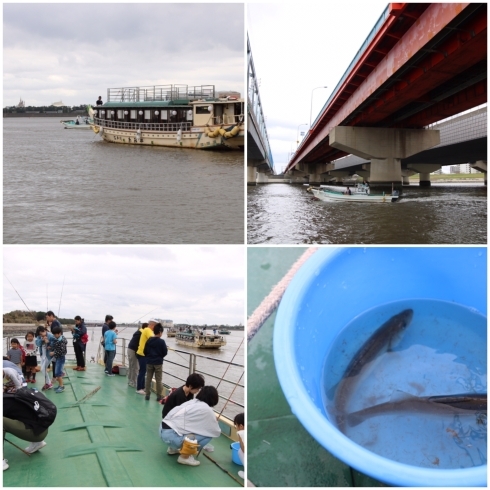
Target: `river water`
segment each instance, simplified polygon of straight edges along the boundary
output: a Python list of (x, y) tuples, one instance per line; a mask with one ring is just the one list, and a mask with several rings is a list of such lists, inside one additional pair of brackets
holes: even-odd
[(487, 244), (487, 190), (483, 183), (448, 184), (442, 183), (426, 187), (415, 185), (404, 187), (402, 197), (399, 202), (386, 204), (331, 202), (314, 201), (304, 186), (284, 184), (257, 185), (248, 187), (248, 244)]
[(113, 243), (118, 244), (179, 243), (219, 244), (244, 243), (244, 152), (211, 152), (181, 149), (111, 144), (104, 141), (90, 130), (65, 130), (60, 123), (60, 118), (3, 118), (4, 243), (61, 243), (80, 244)]

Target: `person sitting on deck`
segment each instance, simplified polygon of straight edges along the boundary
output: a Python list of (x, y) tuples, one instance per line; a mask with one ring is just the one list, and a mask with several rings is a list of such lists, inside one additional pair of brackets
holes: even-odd
[(169, 412), (174, 408), (181, 405), (186, 402), (194, 399), (194, 395), (196, 395), (205, 384), (205, 380), (203, 376), (197, 373), (189, 374), (185, 384), (168, 395), (164, 402), (164, 407), (162, 411), (162, 419), (164, 419)]
[(184, 465), (197, 466), (201, 463), (194, 459), (194, 455), (214, 438), (220, 436), (221, 432), (216, 415), (212, 408), (217, 405), (219, 398), (217, 389), (212, 386), (204, 386), (194, 399), (172, 409), (161, 422), (160, 434), (162, 439), (168, 446), (167, 455), (180, 454), (177, 462)]
[[(240, 444), (240, 448), (238, 452), (238, 456), (243, 465), (244, 464), (245, 440), (245, 428), (244, 421), (245, 423), (244, 413), (240, 413), (235, 416), (234, 420), (234, 424), (237, 431), (237, 436), (238, 434)], [(238, 476), (243, 479), (245, 475), (243, 471), (238, 471)]]

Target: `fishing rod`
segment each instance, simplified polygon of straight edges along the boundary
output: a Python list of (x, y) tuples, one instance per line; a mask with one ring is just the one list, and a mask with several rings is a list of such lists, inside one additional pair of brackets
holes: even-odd
[[(133, 320), (132, 324), (136, 324), (140, 319), (147, 315), (148, 315), (154, 311), (155, 311), (161, 307), (159, 306), (150, 311), (151, 312), (146, 313), (134, 321)], [(128, 327), (124, 327), (121, 331), (117, 332), (120, 333)]]
[(8, 278), (4, 272), (4, 275), (7, 280), (10, 284), (21, 300), (27, 309), (33, 316), (36, 321), (36, 316), (34, 312), (31, 311), (25, 302), (11, 282)]
[(219, 414), (218, 418), (223, 414), (224, 410), (231, 399), (232, 396), (236, 388), (240, 382), (244, 374), (244, 372), (242, 372), (242, 374), (236, 384), (233, 390), (229, 396), (228, 399)]
[(60, 310), (61, 306), (62, 294), (63, 294), (64, 284), (66, 276), (65, 274), (63, 281), (62, 288), (60, 296), (60, 300), (59, 305), (58, 314), (57, 316), (59, 317)]
[(244, 486), (244, 482), (243, 482), (239, 480), (230, 472), (224, 468), (213, 459), (208, 454), (204, 453), (204, 456), (211, 461), (217, 466), (224, 472), (226, 473), (234, 480), (242, 486)]
[(244, 340), (244, 337), (243, 337), (241, 342), (231, 360), (223, 375), (217, 385), (216, 388), (218, 388), (221, 382), (222, 381), (235, 357), (242, 345)]

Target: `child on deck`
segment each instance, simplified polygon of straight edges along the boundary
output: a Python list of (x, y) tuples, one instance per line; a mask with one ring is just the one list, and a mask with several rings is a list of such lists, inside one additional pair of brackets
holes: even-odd
[(163, 331), (163, 326), (159, 323), (155, 325), (153, 332), (154, 336), (149, 338), (144, 347), (144, 354), (146, 358), (147, 367), (145, 389), (145, 400), (149, 400), (151, 392), (151, 384), (153, 376), (155, 373), (157, 402), (159, 402), (162, 398), (162, 381), (163, 361), (168, 351), (165, 341), (161, 338)]
[(20, 368), (22, 368), (22, 352), (20, 348), (20, 343), (17, 338), (13, 338), (11, 341), (11, 347), (12, 348), (7, 351), (7, 356), (9, 360)]
[(63, 372), (67, 351), (67, 342), (66, 338), (62, 334), (62, 330), (61, 326), (57, 326), (52, 327), (52, 333), (56, 340), (53, 349), (50, 354), (55, 360), (55, 369), (54, 376), (58, 380), (59, 386), (55, 390), (56, 393), (61, 393), (64, 391), (63, 380)]
[(24, 348), (25, 352), (25, 360), (26, 382), (36, 383), (37, 364), (36, 347), (34, 340), (35, 335), (34, 332), (30, 331), (25, 336)]
[(52, 333), (48, 332), (44, 326), (38, 326), (36, 330), (36, 336), (35, 343), (38, 348), (41, 359), (41, 371), (44, 376), (45, 383), (42, 389), (44, 391), (52, 388), (51, 380), (47, 370), (51, 361), (51, 358), (48, 354), (48, 347), (51, 342), (57, 341)]
[[(238, 454), (240, 461), (244, 464), (245, 439), (245, 437), (244, 414), (245, 413), (240, 413), (235, 416), (234, 421), (235, 429), (236, 427), (238, 438), (239, 436), (240, 448)], [(238, 476), (243, 479), (245, 475), (243, 471), (238, 471)]]
[(106, 375), (111, 376), (115, 376), (112, 372), (112, 366), (116, 351), (117, 335), (115, 331), (116, 325), (115, 321), (110, 321), (108, 325), (109, 329), (105, 332), (104, 336), (105, 350), (107, 354), (107, 357), (105, 371)]

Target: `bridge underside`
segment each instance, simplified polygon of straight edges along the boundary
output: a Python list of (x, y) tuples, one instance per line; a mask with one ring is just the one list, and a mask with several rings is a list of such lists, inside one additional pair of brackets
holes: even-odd
[[(392, 128), (419, 129), (432, 123), (475, 107), (487, 101), (487, 4), (390, 4), (391, 12), (381, 30), (370, 42), (368, 47), (341, 86), (327, 104), (293, 159), (288, 169), (301, 164), (326, 164), (352, 153), (371, 160), (376, 165), (377, 159), (389, 163), (394, 156), (388, 152), (384, 155), (367, 155), (353, 147), (334, 143), (332, 132), (340, 127), (388, 129)], [(441, 163), (450, 164), (452, 155), (440, 149), (435, 154)], [(415, 155), (401, 155), (402, 166), (406, 159), (415, 158)], [(466, 153), (465, 162), (473, 160), (471, 153)], [(429, 151), (427, 147), (419, 150), (417, 154)], [(394, 158), (393, 166), (399, 165)]]

